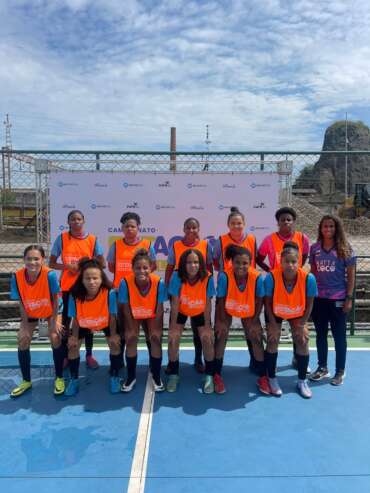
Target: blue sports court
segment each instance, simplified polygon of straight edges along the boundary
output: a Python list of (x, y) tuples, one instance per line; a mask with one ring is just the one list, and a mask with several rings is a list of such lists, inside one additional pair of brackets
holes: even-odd
[[(255, 385), (255, 377), (247, 370), (247, 350), (228, 350), (225, 356), (224, 378), (228, 393), (221, 395), (203, 395), (200, 390), (200, 377), (192, 368), (193, 352), (182, 350), (181, 382), (178, 393), (153, 394), (147, 384), (147, 351), (139, 352), (138, 384), (130, 394), (110, 395), (108, 389), (108, 355), (106, 351), (95, 351), (102, 368), (96, 371), (86, 371), (82, 362), (80, 393), (75, 398), (54, 397), (52, 393), (53, 375), (51, 351), (32, 351), (33, 390), (15, 400), (10, 399), (9, 392), (19, 380), (17, 354), (14, 350), (1, 352), (0, 386), (0, 492), (20, 493), (25, 491), (83, 493), (161, 492), (202, 493), (209, 490), (259, 493), (273, 489), (275, 493), (285, 492), (363, 493), (370, 490), (369, 442), (370, 416), (370, 394), (363, 389), (366, 370), (370, 364), (370, 351), (348, 350), (348, 374), (343, 387), (334, 388), (326, 381), (312, 384), (313, 399), (305, 401), (295, 391), (296, 374), (290, 367), (291, 351), (280, 351), (278, 377), (284, 393), (281, 399), (259, 394)], [(312, 352), (311, 361), (314, 367), (316, 354)], [(333, 367), (333, 351), (328, 365)]]

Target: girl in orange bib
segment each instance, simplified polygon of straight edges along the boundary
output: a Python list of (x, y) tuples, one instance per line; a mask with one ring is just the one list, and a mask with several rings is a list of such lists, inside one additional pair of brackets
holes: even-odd
[(306, 376), (309, 359), (309, 339), (307, 322), (312, 310), (314, 298), (317, 294), (316, 280), (313, 275), (306, 272), (299, 266), (299, 254), (298, 245), (292, 242), (286, 242), (281, 254), (281, 266), (266, 275), (265, 282), (265, 308), (268, 319), (267, 328), (267, 344), (265, 356), (265, 361), (271, 393), (276, 396), (282, 396), (282, 391), (276, 377), (276, 367), (278, 352), (278, 346), (280, 338), (282, 321), (287, 320), (290, 325), (295, 345), (298, 370), (298, 377), (297, 390), (303, 398), (309, 398), (313, 395), (307, 383)]
[[(212, 273), (213, 269), (212, 264), (212, 249), (210, 243), (205, 239), (201, 240), (199, 235), (200, 229), (200, 222), (195, 218), (191, 217), (186, 219), (183, 227), (184, 237), (176, 241), (171, 245), (169, 247), (165, 277), (166, 286), (169, 285), (173, 271), (178, 269), (179, 261), (182, 253), (189, 248), (200, 251), (207, 266), (207, 270)], [(193, 335), (193, 342), (195, 351), (194, 366), (199, 373), (204, 373), (204, 367), (202, 359), (202, 346), (197, 327), (193, 324), (193, 319), (191, 319)], [(166, 372), (169, 372), (168, 366)]]
[(106, 337), (110, 352), (110, 393), (120, 393), (120, 383), (118, 374), (120, 367), (120, 340), (116, 330), (117, 303), (115, 290), (110, 289), (111, 284), (107, 278), (98, 259), (91, 259), (82, 259), (79, 264), (79, 276), (71, 292), (68, 305), (68, 314), (72, 321), (72, 332), (68, 341), (69, 352), (68, 356), (71, 379), (65, 393), (68, 397), (74, 395), (79, 391), (79, 383), (78, 378), (79, 374), (80, 352), (81, 343), (87, 333), (103, 332)]
[[(52, 248), (49, 263), (50, 268), (61, 271), (60, 281), (63, 299), (63, 326), (68, 330), (70, 323), (70, 319), (68, 316), (68, 300), (70, 291), (79, 276), (78, 266), (81, 258), (88, 258), (97, 257), (104, 267), (103, 249), (95, 236), (84, 231), (85, 223), (85, 219), (83, 213), (78, 210), (73, 210), (68, 213), (67, 220), (70, 230), (60, 234), (56, 239)], [(86, 362), (87, 366), (94, 369), (98, 367), (98, 363), (92, 354), (93, 344), (93, 333), (87, 333), (85, 340), (86, 354)], [(66, 332), (62, 342), (65, 349), (65, 357), (67, 357), (67, 343), (68, 335)], [(60, 256), (62, 263), (57, 261)]]
[(179, 268), (173, 274), (170, 282), (169, 291), (171, 298), (171, 307), (170, 324), (168, 340), (169, 368), (170, 373), (167, 384), (167, 391), (176, 392), (179, 379), (179, 349), (181, 337), (188, 316), (192, 318), (192, 322), (198, 329), (205, 360), (205, 375), (203, 387), (203, 393), (212, 393), (214, 389), (213, 381), (214, 367), (214, 353), (213, 336), (211, 328), (211, 299), (215, 294), (213, 276), (207, 271), (204, 259), (200, 251), (195, 249), (188, 249), (180, 255)]
[(135, 254), (132, 260), (132, 274), (122, 279), (119, 287), (118, 300), (124, 318), (125, 328), (127, 378), (121, 387), (121, 392), (130, 392), (136, 383), (137, 349), (140, 327), (141, 323), (145, 322), (148, 330), (150, 358), (150, 368), (153, 381), (154, 392), (160, 392), (164, 390), (160, 374), (162, 359), (162, 350), (161, 343), (163, 327), (163, 304), (167, 299), (167, 292), (163, 280), (157, 275), (151, 273), (152, 263), (151, 258), (145, 249), (140, 249)]
[(24, 252), (24, 259), (25, 267), (17, 271), (11, 279), (11, 299), (20, 301), (20, 309), (21, 321), (18, 336), (18, 358), (21, 369), (23, 380), (11, 393), (11, 397), (18, 397), (32, 387), (31, 378), (31, 368), (30, 347), (32, 336), (39, 319), (46, 319), (48, 323), (50, 341), (52, 345), (56, 379), (54, 385), (54, 394), (59, 395), (63, 393), (65, 388), (63, 377), (63, 350), (61, 344), (63, 329), (61, 322), (61, 315), (62, 303), (59, 295), (60, 289), (56, 273), (44, 266), (45, 253), (41, 245), (29, 245)]
[(246, 248), (230, 244), (225, 251), (225, 258), (232, 261), (232, 268), (219, 273), (218, 277), (215, 328), (215, 374), (214, 378), (215, 392), (220, 394), (225, 392), (225, 388), (221, 373), (225, 349), (229, 331), (233, 317), (240, 318), (245, 332), (246, 340), (250, 340), (253, 347), (259, 377), (258, 384), (261, 391), (266, 393), (266, 382), (264, 362), (264, 352), (262, 340), (262, 328), (259, 317), (263, 305), (264, 289), (262, 276), (251, 265), (251, 253)]

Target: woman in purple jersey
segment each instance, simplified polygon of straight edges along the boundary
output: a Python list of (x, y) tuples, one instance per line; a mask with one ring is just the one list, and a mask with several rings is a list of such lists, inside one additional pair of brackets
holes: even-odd
[(312, 314), (312, 318), (315, 326), (318, 357), (318, 368), (308, 377), (314, 382), (330, 376), (327, 365), (328, 349), (328, 344), (327, 340), (329, 324), (334, 338), (336, 357), (336, 369), (335, 374), (330, 383), (334, 385), (342, 385), (345, 374), (345, 367), (347, 346), (346, 335), (346, 329), (347, 313), (351, 311), (355, 277), (355, 265), (356, 259), (346, 237), (341, 221), (336, 216), (326, 215), (321, 218), (318, 230), (318, 241), (311, 246), (310, 253), (310, 259), (311, 271), (316, 278), (318, 289), (318, 296), (315, 300)]

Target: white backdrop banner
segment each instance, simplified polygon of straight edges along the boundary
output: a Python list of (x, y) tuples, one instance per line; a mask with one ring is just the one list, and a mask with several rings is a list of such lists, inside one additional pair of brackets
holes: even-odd
[(51, 172), (49, 182), (51, 210), (51, 238), (53, 242), (57, 235), (68, 229), (67, 216), (72, 209), (79, 209), (84, 213), (86, 221), (86, 230), (96, 235), (103, 246), (106, 255), (111, 244), (114, 240), (121, 237), (120, 218), (123, 213), (129, 211), (138, 213), (141, 218), (141, 236), (152, 239), (157, 256), (160, 272), (165, 269), (168, 247), (175, 240), (181, 237), (184, 219), (195, 216), (201, 223), (201, 238), (216, 238), (227, 231), (227, 219), (231, 206), (237, 206), (244, 213), (247, 223), (247, 230), (256, 236), (258, 242), (276, 229), (275, 212), (278, 207), (279, 185), (279, 177), (277, 173), (195, 174), (171, 174), (104, 172)]

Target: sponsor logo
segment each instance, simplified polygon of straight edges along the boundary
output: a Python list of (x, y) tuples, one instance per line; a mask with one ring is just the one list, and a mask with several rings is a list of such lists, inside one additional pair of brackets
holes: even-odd
[(46, 298), (42, 298), (44, 299), (34, 299), (26, 300), (25, 303), (26, 307), (31, 310), (34, 310), (39, 309), (43, 307), (47, 307), (50, 306), (50, 300)]
[(139, 206), (138, 202), (132, 202), (131, 204), (127, 204), (126, 207), (126, 208), (131, 209), (138, 209), (139, 207)]
[[(140, 226), (139, 231), (142, 234), (146, 234), (150, 233), (152, 234), (156, 232), (158, 230), (154, 227), (141, 227)], [(111, 226), (106, 230), (110, 233), (122, 233), (122, 230), (120, 226), (117, 227)]]
[(163, 182), (158, 184), (158, 187), (167, 187), (165, 188), (171, 187), (171, 184), (169, 180), (167, 180)]
[(79, 324), (84, 327), (89, 328), (94, 328), (98, 327), (102, 325), (108, 325), (109, 322), (106, 316), (98, 316), (93, 318), (91, 317), (81, 317), (79, 320)]
[(218, 207), (219, 210), (228, 209), (230, 209), (232, 206), (229, 205), (219, 204)]
[(250, 306), (248, 303), (244, 304), (238, 302), (238, 301), (230, 299), (226, 301), (225, 307), (231, 310), (233, 310), (239, 313), (246, 311), (248, 312), (250, 310)]
[(223, 183), (222, 188), (227, 189), (235, 189), (236, 187), (236, 185), (234, 184), (224, 184)]
[(254, 203), (253, 208), (257, 209), (261, 209), (266, 208), (266, 206), (264, 202), (259, 202), (261, 203), (255, 204)]
[(298, 305), (294, 307), (291, 307), (286, 305), (280, 304), (276, 304), (274, 307), (274, 312), (285, 315), (297, 315), (303, 310), (303, 306)]
[(267, 226), (251, 226), (250, 225), (249, 230), (253, 232), (254, 231), (264, 230), (268, 230), (271, 229)]
[(61, 231), (67, 230), (68, 228), (68, 226), (62, 225), (60, 225), (58, 229)]
[(175, 209), (175, 206), (173, 205), (159, 205), (158, 203), (155, 207), (156, 210), (165, 209)]
[(78, 183), (72, 182), (65, 182), (59, 181), (58, 183), (58, 187), (73, 186), (78, 186)]
[(189, 207), (191, 208), (189, 209), (194, 210), (204, 210), (204, 207), (203, 206), (193, 205)]
[(107, 188), (108, 186), (108, 184), (104, 183), (96, 183), (95, 182), (94, 187), (101, 188)]
[(267, 187), (271, 187), (271, 184), (265, 183), (259, 183), (253, 182), (250, 184), (250, 188), (254, 189), (256, 188)]
[(62, 208), (65, 209), (76, 209), (76, 206), (73, 204), (74, 205), (70, 204), (63, 204)]
[(100, 204), (92, 203), (90, 207), (91, 207), (91, 209), (95, 210), (101, 208), (111, 208), (111, 206), (107, 204)]
[(143, 187), (143, 184), (141, 183), (135, 183), (127, 182), (123, 182), (123, 186), (124, 188), (135, 187)]
[(199, 188), (206, 188), (207, 186), (206, 184), (192, 183), (188, 183), (187, 186), (188, 189)]

